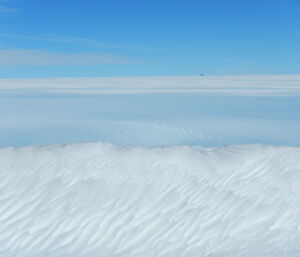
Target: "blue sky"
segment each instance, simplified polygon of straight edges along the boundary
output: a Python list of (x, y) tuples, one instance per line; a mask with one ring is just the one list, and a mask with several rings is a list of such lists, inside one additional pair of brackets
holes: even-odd
[(250, 74), (300, 74), (300, 1), (236, 0), (184, 1), (112, 0), (108, 1), (98, 0), (58, 0), (0, 0), (0, 77), (14, 78), (31, 77), (82, 77), (117, 76), (196, 75), (203, 73), (209, 75)]

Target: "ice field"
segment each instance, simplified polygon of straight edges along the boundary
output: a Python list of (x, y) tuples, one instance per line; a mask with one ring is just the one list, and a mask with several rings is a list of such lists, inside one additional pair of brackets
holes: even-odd
[(272, 257), (300, 257), (300, 76), (283, 75), (279, 76), (178, 77), (72, 79), (0, 80), (0, 257), (203, 257), (251, 257), (255, 256)]

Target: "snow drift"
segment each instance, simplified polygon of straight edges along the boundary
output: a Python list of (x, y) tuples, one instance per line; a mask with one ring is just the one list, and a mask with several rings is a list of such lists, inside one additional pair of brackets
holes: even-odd
[(278, 147), (259, 145), (234, 146), (215, 148), (190, 147), (182, 146), (159, 148), (121, 147), (98, 143), (57, 146), (36, 146), (20, 148), (4, 148), (0, 150), (0, 256), (29, 257), (92, 257), (96, 256), (111, 257), (155, 256), (182, 257), (216, 256), (220, 257), (265, 256), (295, 257), (300, 255), (300, 148), (292, 147)]

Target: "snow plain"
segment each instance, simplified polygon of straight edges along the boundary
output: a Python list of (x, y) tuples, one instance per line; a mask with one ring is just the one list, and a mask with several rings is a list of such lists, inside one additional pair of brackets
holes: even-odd
[[(188, 77), (69, 79), (0, 80), (0, 191), (0, 257), (135, 257), (140, 256), (191, 257), (196, 256), (225, 257), (272, 256), (281, 257), (300, 256), (300, 76), (285, 76)], [(100, 141), (108, 143), (84, 143), (88, 141)]]
[(289, 76), (285, 76), (183, 77), (124, 78), (76, 79), (0, 80), (0, 146), (21, 146), (33, 144), (52, 144), (97, 141), (107, 142), (119, 145), (151, 146), (174, 145), (188, 145), (219, 146), (231, 144), (241, 144), (258, 143), (282, 145), (300, 145), (300, 76)]

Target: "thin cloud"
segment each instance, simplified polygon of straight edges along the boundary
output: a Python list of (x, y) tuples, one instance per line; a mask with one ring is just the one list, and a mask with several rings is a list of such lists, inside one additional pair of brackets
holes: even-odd
[(0, 13), (14, 13), (18, 12), (18, 10), (13, 8), (9, 8), (2, 6), (0, 6)]
[[(0, 33), (0, 38), (7, 38), (25, 40), (44, 41), (57, 43), (68, 44), (78, 45), (83, 46), (96, 48), (117, 49), (137, 50), (148, 51), (157, 51), (161, 52), (170, 51), (174, 51), (182, 48), (171, 48), (173, 47), (165, 48), (159, 48), (155, 47), (141, 46), (121, 44), (106, 43), (95, 39), (78, 37), (72, 37), (68, 36), (56, 35), (51, 34), (34, 36), (10, 34)], [(195, 50), (199, 50), (198, 48), (184, 47), (184, 49)]]
[(30, 49), (7, 49), (1, 50), (0, 48), (0, 67), (5, 68), (21, 66), (84, 66), (104, 64), (125, 64), (138, 62), (123, 57), (109, 54), (98, 54), (82, 53), (70, 54), (51, 52), (44, 51), (40, 50)]
[(51, 35), (31, 36), (24, 35), (4, 34), (0, 34), (0, 37), (7, 38), (19, 39), (26, 40), (43, 41), (61, 43), (73, 44), (91, 46), (103, 48), (130, 48), (131, 46), (115, 44), (112, 44), (101, 42), (97, 40), (85, 38), (75, 37), (69, 37), (58, 35)]
[[(1, 4), (0, 7), (0, 13), (14, 13), (19, 12), (19, 10), (14, 8), (10, 8), (5, 6)], [(4, 3), (6, 5), (5, 3), (11, 3), (15, 1), (11, 0), (0, 0), (0, 3)]]

